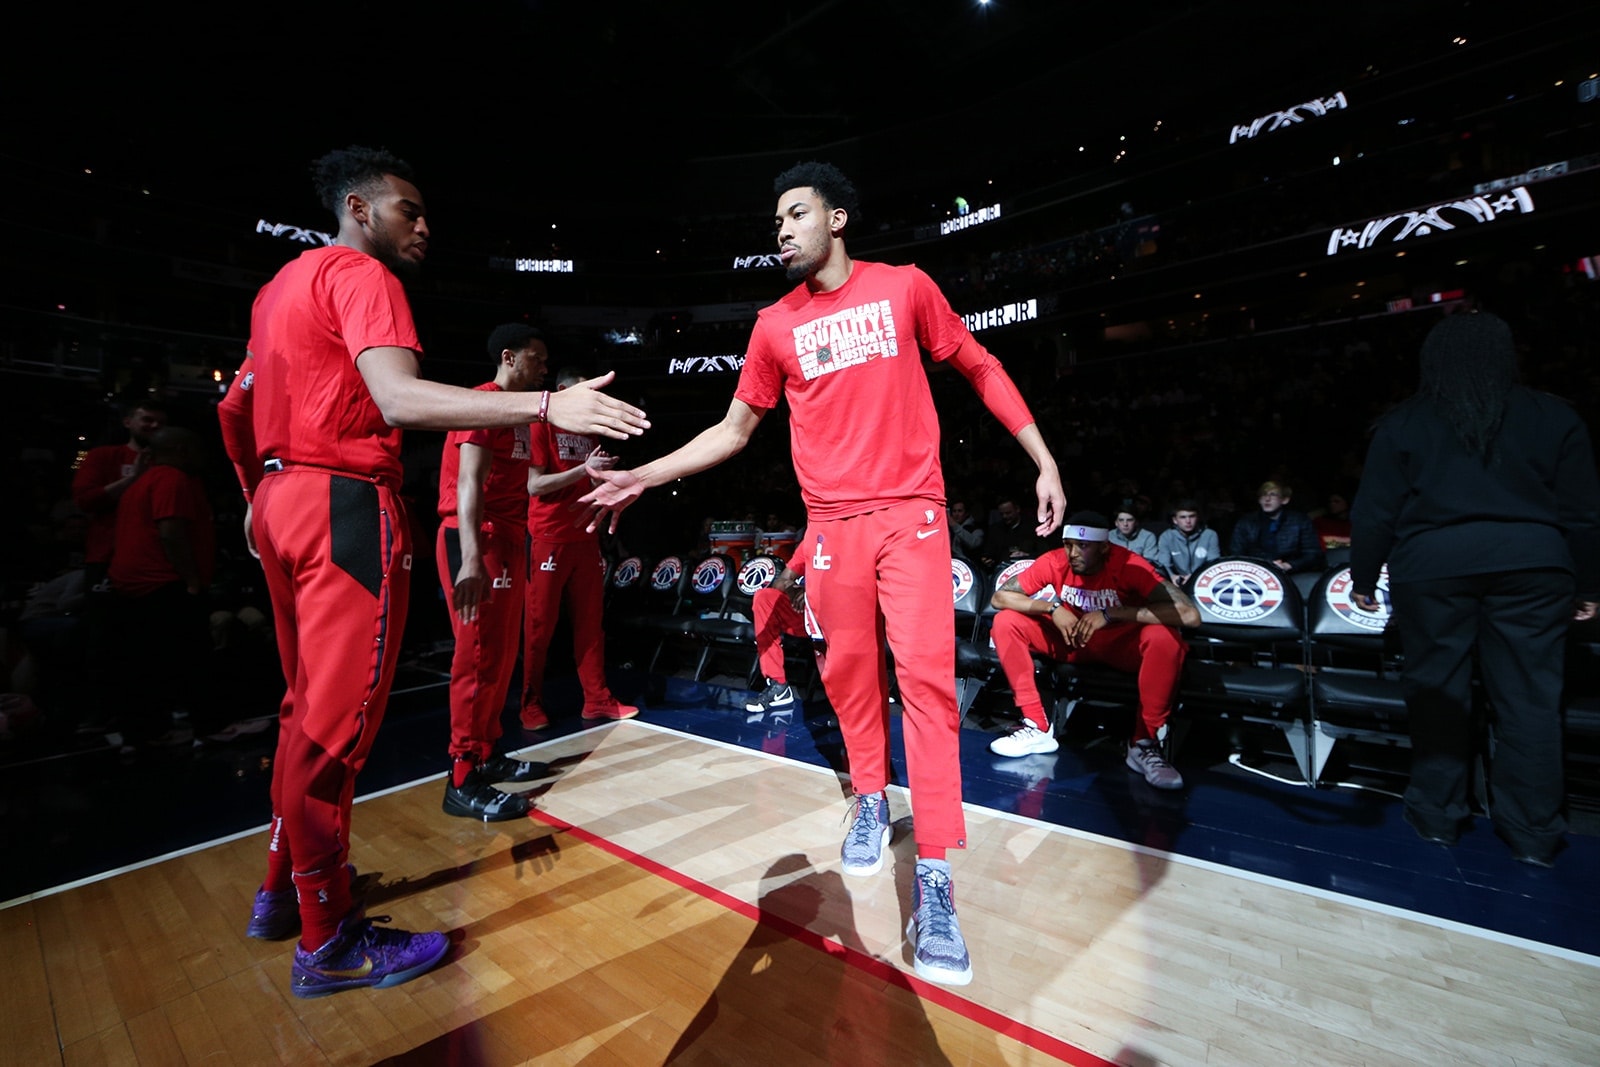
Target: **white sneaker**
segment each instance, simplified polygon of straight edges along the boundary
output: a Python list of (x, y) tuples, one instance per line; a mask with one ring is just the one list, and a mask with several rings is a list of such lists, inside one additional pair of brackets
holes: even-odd
[(1059, 743), (1052, 734), (1041, 730), (1030, 721), (1024, 720), (1022, 724), (1007, 735), (995, 739), (989, 746), (991, 752), (1004, 757), (1020, 757), (1029, 755), (1054, 753), (1059, 749)]

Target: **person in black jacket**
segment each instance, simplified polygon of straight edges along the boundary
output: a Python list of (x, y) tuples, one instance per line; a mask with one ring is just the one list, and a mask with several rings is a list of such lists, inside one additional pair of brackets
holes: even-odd
[(1321, 571), (1326, 565), (1320, 539), (1309, 516), (1290, 506), (1292, 491), (1288, 485), (1268, 480), (1258, 490), (1259, 511), (1239, 519), (1231, 534), (1229, 549), (1231, 555), (1251, 557), (1269, 561), (1285, 572)]
[(1411, 779), (1405, 794), (1405, 818), (1425, 840), (1453, 845), (1470, 816), (1468, 808), (1473, 658), (1477, 658), (1483, 688), (1494, 710), (1497, 745), (1492, 770), (1493, 828), (1521, 862), (1550, 867), (1564, 834), (1561, 702), (1565, 649), (1570, 620), (1593, 617), (1600, 584), (1600, 486), (1588, 430), (1565, 401), (1518, 385), (1515, 350), (1508, 324), (1493, 315), (1479, 312), (1449, 316), (1431, 329), (1421, 351), (1419, 391), (1377, 423), (1352, 513), (1352, 570), (1354, 601), (1371, 611), (1386, 560), (1393, 617), (1406, 656), (1402, 676), (1413, 746)]

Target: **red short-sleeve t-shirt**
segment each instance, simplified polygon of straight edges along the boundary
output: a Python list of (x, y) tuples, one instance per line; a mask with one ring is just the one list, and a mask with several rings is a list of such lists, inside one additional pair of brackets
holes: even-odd
[(113, 587), (125, 595), (142, 596), (181, 579), (162, 546), (157, 523), (168, 518), (185, 520), (202, 583), (209, 586), (215, 559), (215, 530), (212, 512), (202, 480), (170, 465), (151, 466), (124, 493), (117, 511), (115, 542), (108, 571)]
[(400, 429), (387, 425), (355, 364), (362, 351), (377, 347), (400, 347), (422, 353), (407, 299), (399, 279), (374, 257), (343, 245), (308, 250), (286, 265), (258, 294), (252, 312), (249, 348), (254, 360), (254, 422), (257, 451), (262, 458), (317, 465), (358, 474), (400, 479)]
[[(447, 434), (441, 461), (438, 512), (441, 518), (457, 517), (461, 445), (469, 444), (485, 449), (491, 453), (491, 463), (483, 490), (482, 519), (514, 529), (522, 524), (527, 506), (527, 478), (531, 452), (532, 426), (526, 424), (513, 427), (451, 432)], [(496, 392), (501, 390), (495, 382), (489, 382), (475, 388), (479, 391)]]
[(1065, 548), (1054, 549), (1042, 555), (1015, 579), (1021, 592), (1030, 597), (1049, 586), (1055, 590), (1055, 599), (1076, 613), (1092, 612), (1125, 604), (1139, 606), (1148, 603), (1150, 595), (1162, 582), (1161, 576), (1147, 560), (1119, 546), (1110, 545), (1106, 563), (1099, 573), (1092, 575), (1078, 575), (1072, 572)]
[(969, 333), (932, 280), (920, 269), (855, 260), (849, 281), (829, 293), (812, 293), (803, 285), (760, 312), (734, 396), (755, 408), (770, 409), (784, 396), (790, 404), (791, 452), (806, 509), (811, 519), (835, 519), (866, 513), (910, 499), (944, 500), (944, 488), (939, 456), (939, 426), (921, 357), (923, 350), (938, 362), (955, 353)]
[[(599, 532), (589, 533), (578, 521), (585, 516), (582, 509), (572, 509), (572, 505), (590, 490), (588, 479), (581, 479), (561, 490), (528, 498), (527, 519), (530, 535), (534, 540), (563, 543), (597, 540)], [(561, 473), (582, 465), (598, 444), (597, 438), (558, 429), (549, 423), (534, 426), (531, 466), (550, 474)]]

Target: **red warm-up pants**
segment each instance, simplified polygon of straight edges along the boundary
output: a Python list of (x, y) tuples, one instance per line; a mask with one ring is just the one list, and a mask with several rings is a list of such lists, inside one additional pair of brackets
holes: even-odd
[(568, 613), (574, 641), (574, 660), (584, 696), (584, 708), (589, 711), (614, 707), (618, 702), (609, 689), (605, 675), (603, 618), (604, 562), (596, 540), (561, 542), (533, 540), (528, 542), (528, 575), (524, 624), (522, 708), (542, 706), (542, 687), (547, 651), (564, 603)]
[(959, 752), (959, 715), (954, 687), (955, 653), (953, 604), (949, 585), (950, 549), (943, 503), (918, 499), (850, 518), (812, 522), (801, 545), (811, 553), (806, 574), (807, 604), (828, 646), (821, 674), (844, 737), (853, 791), (865, 795), (882, 791), (889, 781), (889, 706), (885, 642), (892, 649), (903, 708), (902, 721), (916, 842), (921, 847), (966, 847)]
[(1154, 739), (1171, 714), (1187, 649), (1177, 629), (1160, 625), (1114, 624), (1097, 631), (1084, 648), (1069, 648), (1059, 630), (1046, 618), (1003, 609), (994, 616), (991, 633), (995, 649), (1020, 711), (1039, 729), (1050, 731), (1034, 677), (1034, 651), (1061, 661), (1103, 663), (1115, 669), (1137, 675), (1141, 714), (1134, 726), (1134, 741)]
[(769, 682), (780, 684), (786, 683), (785, 655), (782, 640), (784, 635), (805, 636), (806, 632), (803, 616), (794, 606), (786, 590), (762, 588), (752, 596), (752, 611), (754, 618), (755, 640), (762, 673)]
[(476, 620), (463, 623), (455, 609), (453, 590), (461, 561), (460, 532), (457, 518), (444, 518), (437, 535), (436, 559), (446, 596), (455, 644), (451, 667), (449, 755), (479, 763), (489, 758), (501, 733), (500, 720), (520, 644), (525, 584), (525, 533), (522, 523), (486, 522), (479, 524), (479, 547), (483, 568), (491, 583), (488, 600), (480, 602)]
[(298, 891), (305, 947), (316, 949), (328, 939), (351, 908), (347, 862), (354, 783), (375, 739), (395, 672), (405, 623), (411, 564), (408, 521), (396, 487), (311, 467), (292, 466), (264, 478), (253, 500), (253, 530), (273, 608), (276, 638), (286, 682), (271, 789), (273, 818), (266, 889), (283, 892), (292, 883)]

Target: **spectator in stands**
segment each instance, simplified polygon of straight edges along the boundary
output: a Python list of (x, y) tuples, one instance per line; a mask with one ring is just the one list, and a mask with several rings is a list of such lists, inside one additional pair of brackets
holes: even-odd
[(951, 538), (951, 553), (972, 563), (979, 562), (983, 554), (985, 532), (969, 509), (966, 501), (957, 499), (950, 502), (948, 509), (948, 519)]
[[(625, 719), (637, 716), (638, 707), (619, 702), (606, 681), (603, 618), (605, 572), (597, 532), (585, 528), (573, 506), (591, 487), (591, 476), (616, 464), (593, 436), (544, 425), (535, 427), (527, 483), (528, 572), (523, 641), (523, 669), (520, 713), (522, 727), (531, 730), (546, 726), (549, 720), (542, 704), (544, 667), (549, 646), (563, 607), (567, 611), (573, 638), (573, 654), (583, 694), (582, 719)], [(557, 376), (557, 393), (584, 381), (577, 368), (567, 368)]]
[(1023, 514), (1013, 498), (1005, 497), (997, 503), (997, 520), (986, 529), (982, 550), (983, 562), (990, 567), (1017, 559), (1032, 558), (1037, 556), (1042, 546), (1034, 528), (1025, 524)]
[(770, 716), (779, 719), (791, 717), (797, 702), (787, 679), (783, 641), (785, 635), (806, 636), (804, 579), (807, 549), (801, 548), (793, 554), (782, 570), (767, 587), (756, 591), (752, 598), (752, 610), (758, 659), (767, 684), (763, 691), (746, 703), (747, 719), (753, 721)]
[(1325, 556), (1310, 518), (1300, 511), (1291, 507), (1292, 489), (1286, 484), (1270, 480), (1261, 484), (1257, 493), (1260, 510), (1240, 518), (1234, 527), (1229, 548), (1230, 554), (1270, 561), (1283, 572), (1317, 571), (1325, 568)]
[(172, 710), (181, 705), (199, 721), (207, 710), (202, 680), (206, 677), (210, 650), (208, 592), (215, 561), (215, 527), (201, 472), (204, 460), (200, 438), (189, 430), (165, 426), (150, 435), (143, 468), (122, 495), (118, 504), (115, 538), (108, 574), (116, 599), (117, 631), (123, 654), (119, 689), (125, 747), (172, 746), (192, 741), (193, 729), (173, 726)]
[(1221, 550), (1217, 534), (1202, 522), (1198, 500), (1180, 499), (1174, 507), (1171, 518), (1172, 526), (1158, 537), (1158, 557), (1160, 567), (1178, 587), (1185, 587), (1193, 575), (1204, 565), (1221, 557)]
[(1157, 538), (1154, 534), (1141, 526), (1140, 521), (1132, 509), (1122, 509), (1115, 512), (1114, 525), (1110, 532), (1110, 543), (1120, 546), (1140, 556), (1156, 567), (1158, 571), (1163, 573), (1159, 555)]
[(1337, 548), (1348, 548), (1351, 542), (1351, 525), (1348, 498), (1343, 492), (1335, 491), (1328, 494), (1325, 507), (1320, 514), (1313, 516), (1313, 525), (1324, 552)]
[(86, 730), (103, 731), (117, 724), (112, 680), (108, 674), (113, 656), (113, 618), (115, 605), (107, 575), (116, 529), (116, 514), (121, 498), (148, 467), (151, 438), (166, 423), (166, 407), (160, 401), (146, 397), (124, 403), (122, 425), (128, 434), (127, 441), (89, 449), (80, 463), (72, 481), (72, 498), (78, 509), (89, 517), (84, 546), (86, 598), (83, 609), (83, 649), (86, 692), (93, 706), (79, 709)]
[[(1138, 676), (1140, 707), (1125, 763), (1158, 789), (1181, 789), (1182, 777), (1162, 756), (1160, 745), (1175, 699), (1187, 648), (1178, 627), (1198, 625), (1200, 615), (1189, 598), (1140, 556), (1110, 542), (1110, 524), (1097, 512), (1078, 512), (1066, 522), (1063, 547), (1045, 553), (1032, 566), (1006, 581), (990, 600), (997, 612), (991, 631), (995, 648), (1023, 718), (1021, 725), (989, 746), (996, 755), (1015, 757), (1055, 751), (1060, 746), (1052, 734), (1034, 678), (1034, 652), (1070, 663), (1097, 662)], [(1046, 585), (1057, 590), (1055, 598), (1033, 599)]]
[(1402, 679), (1412, 743), (1412, 772), (1405, 794), (1405, 818), (1423, 839), (1452, 846), (1468, 820), (1474, 668), (1495, 711), (1496, 747), (1492, 763), (1493, 827), (1520, 862), (1551, 867), (1565, 832), (1561, 701), (1570, 622), (1593, 618), (1600, 595), (1600, 485), (1588, 428), (1564, 401), (1519, 385), (1513, 337), (1503, 319), (1480, 312), (1450, 315), (1435, 326), (1422, 344), (1418, 392), (1379, 422), (1370, 446), (1353, 512), (1352, 564), (1353, 600), (1361, 609), (1374, 611), (1381, 566), (1387, 561), (1394, 618), (1405, 656)]

